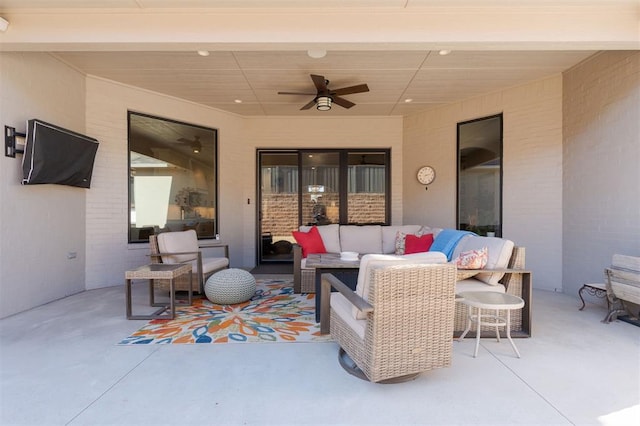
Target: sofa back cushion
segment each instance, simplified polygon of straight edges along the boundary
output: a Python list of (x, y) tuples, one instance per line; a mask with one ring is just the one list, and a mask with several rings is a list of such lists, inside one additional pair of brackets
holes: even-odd
[[(453, 255), (455, 259), (460, 253), (475, 250), (482, 250), (485, 246), (488, 251), (488, 258), (484, 269), (502, 269), (507, 268), (513, 251), (514, 245), (513, 241), (495, 237), (468, 236), (461, 240), (455, 250)], [(504, 276), (504, 273), (480, 273), (473, 277), (488, 284), (495, 285), (499, 284), (499, 280)]]
[(422, 227), (419, 225), (393, 225), (389, 226), (381, 226), (382, 234), (382, 254), (391, 254), (395, 253), (396, 245), (395, 247), (397, 234), (399, 232), (406, 234), (415, 234), (420, 231)]
[[(336, 224), (325, 225), (317, 226), (318, 231), (322, 239), (326, 252), (333, 253), (337, 253), (341, 252), (339, 229), (340, 225)], [(300, 226), (300, 231), (304, 232), (308, 232), (313, 226)]]
[[(442, 253), (438, 252), (427, 252), (401, 256), (385, 254), (367, 254), (361, 258), (356, 287), (356, 294), (368, 301), (369, 288), (371, 279), (371, 272), (374, 267), (398, 265), (399, 264), (438, 264), (447, 262), (446, 256)], [(355, 319), (366, 319), (366, 314), (364, 314), (354, 307), (352, 313)]]
[(362, 226), (350, 225), (342, 225), (340, 228), (340, 241), (341, 251), (349, 251), (356, 252), (361, 254), (382, 253), (382, 227), (379, 225), (366, 225)]

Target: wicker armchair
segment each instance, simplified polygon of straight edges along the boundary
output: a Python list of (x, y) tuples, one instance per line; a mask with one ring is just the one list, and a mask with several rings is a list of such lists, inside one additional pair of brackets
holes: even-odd
[[(365, 297), (361, 297), (332, 275), (328, 274), (323, 276), (340, 293), (331, 293), (330, 335), (340, 346), (340, 363), (351, 374), (372, 382), (392, 383), (413, 379), (422, 372), (451, 365), (453, 327), (454, 323), (456, 266), (449, 264), (390, 264), (381, 261), (370, 263), (367, 276), (368, 288), (360, 289), (366, 292)], [(358, 311), (366, 314), (366, 319), (356, 319), (353, 306)]]
[[(194, 229), (185, 231), (173, 232), (167, 232), (156, 235), (150, 235), (149, 239), (150, 243), (150, 254), (152, 263), (190, 263), (192, 266), (192, 270), (198, 279), (198, 284), (196, 291), (203, 293), (205, 280), (211, 275), (216, 272), (223, 269), (228, 268), (229, 262), (228, 257), (203, 257), (198, 244), (197, 235)], [(176, 290), (181, 290), (188, 291), (192, 288), (191, 283), (186, 280), (177, 280), (175, 284)]]

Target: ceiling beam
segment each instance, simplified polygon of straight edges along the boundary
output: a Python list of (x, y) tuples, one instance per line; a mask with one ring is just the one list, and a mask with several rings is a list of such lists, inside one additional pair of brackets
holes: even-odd
[(320, 10), (299, 8), (277, 9), (211, 9), (195, 12), (190, 9), (149, 11), (132, 10), (58, 9), (54, 11), (10, 9), (1, 13), (10, 22), (7, 31), (0, 34), (0, 51), (42, 51), (121, 50), (125, 51), (194, 50), (304, 50), (316, 46), (329, 50), (442, 50), (583, 50), (640, 49), (640, 15), (635, 2), (615, 3), (615, 8), (599, 1), (589, 7), (555, 6), (544, 1), (540, 6), (518, 7), (505, 5), (469, 8), (439, 6), (435, 7), (385, 9), (335, 9)]

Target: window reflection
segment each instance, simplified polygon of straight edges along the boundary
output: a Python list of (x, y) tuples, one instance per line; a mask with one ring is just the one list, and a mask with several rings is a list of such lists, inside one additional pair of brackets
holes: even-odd
[(169, 231), (196, 230), (199, 238), (213, 238), (218, 232), (216, 218), (217, 184), (216, 173), (217, 139), (216, 129), (207, 128), (132, 112), (129, 112), (129, 160), (130, 170), (129, 193), (130, 208), (129, 223), (129, 242), (148, 241), (149, 234)]
[(458, 124), (458, 229), (467, 230), (474, 232), (480, 235), (490, 235), (501, 236), (502, 174), (502, 115), (489, 117)]

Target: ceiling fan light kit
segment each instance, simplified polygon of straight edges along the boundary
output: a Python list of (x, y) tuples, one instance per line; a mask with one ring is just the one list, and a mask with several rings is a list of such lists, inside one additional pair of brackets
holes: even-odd
[(332, 98), (325, 96), (321, 96), (317, 98), (316, 103), (316, 109), (319, 111), (327, 111), (331, 109)]

